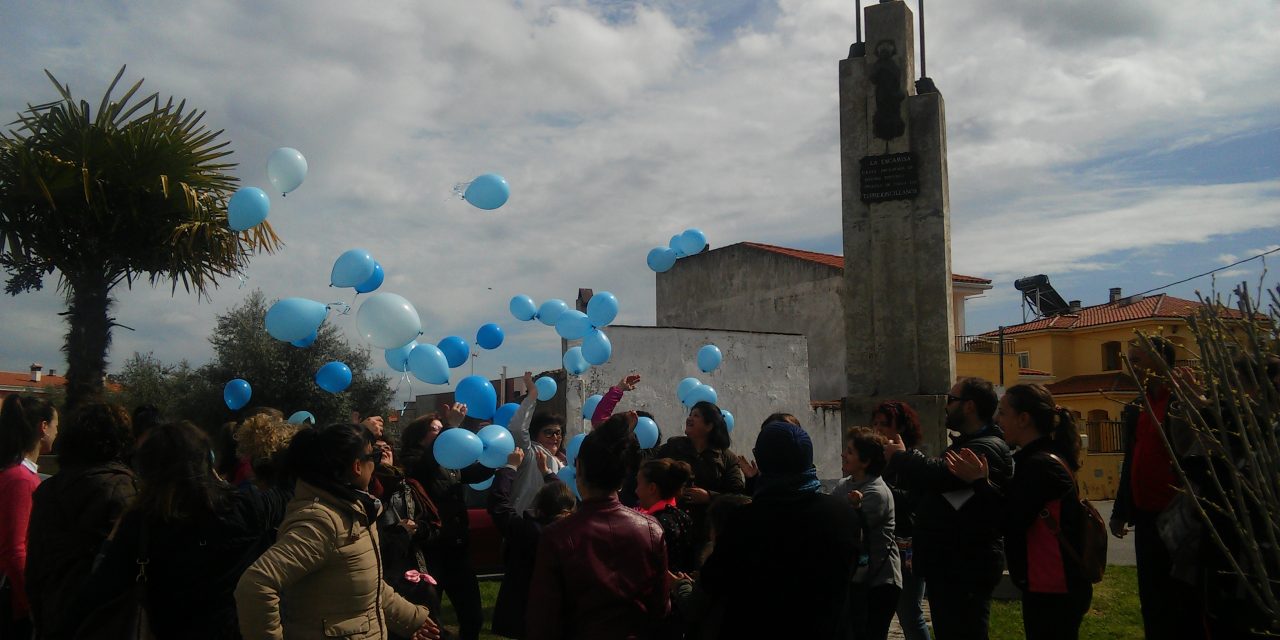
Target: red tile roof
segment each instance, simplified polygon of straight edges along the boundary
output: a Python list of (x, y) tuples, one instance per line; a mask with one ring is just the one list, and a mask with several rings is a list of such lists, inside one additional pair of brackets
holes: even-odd
[(65, 386), (66, 381), (65, 377), (58, 375), (43, 375), (41, 381), (35, 382), (30, 380), (30, 372), (0, 372), (0, 387), (42, 388), (46, 386), (61, 387)]
[[(1167, 318), (1178, 319), (1189, 317), (1202, 307), (1200, 302), (1159, 294), (1129, 304), (1124, 300), (1083, 308), (1078, 312), (1064, 314), (1004, 328), (1005, 335), (1051, 329), (1077, 329), (1129, 321)], [(1237, 318), (1241, 317), (1240, 311), (1225, 309), (1224, 314), (1228, 317)], [(996, 330), (982, 335), (997, 335)]]
[[(743, 242), (739, 244), (749, 247), (821, 264), (840, 269), (844, 269), (844, 258), (840, 255), (821, 253), (802, 250), (755, 242)], [(990, 285), (992, 281), (988, 279), (952, 273), (952, 281), (960, 283)]]
[(1095, 393), (1100, 391), (1124, 393), (1138, 393), (1138, 387), (1131, 377), (1121, 372), (1111, 372), (1109, 373), (1078, 375), (1045, 385), (1048, 390), (1055, 395)]
[(1036, 369), (1028, 368), (1019, 368), (1019, 376), (1052, 376), (1052, 373)]

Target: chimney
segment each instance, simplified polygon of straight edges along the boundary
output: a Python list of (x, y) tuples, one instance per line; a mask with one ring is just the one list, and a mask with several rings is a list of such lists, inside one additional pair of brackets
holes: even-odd
[(1069, 303), (1068, 313), (1077, 313), (1081, 311), (1082, 305), (1080, 300), (1071, 300)]
[(51, 377), (55, 376), (56, 374), (56, 370), (52, 368), (50, 368), (47, 375)]
[(1122, 298), (1122, 289), (1119, 287), (1114, 287), (1109, 289), (1109, 302), (1114, 303), (1118, 301)]
[(43, 365), (36, 363), (32, 363), (30, 366), (30, 382), (40, 382), (42, 379), (42, 375)]
[(584, 312), (587, 310), (587, 306), (590, 300), (593, 296), (593, 289), (587, 288), (579, 288), (576, 303), (577, 310)]

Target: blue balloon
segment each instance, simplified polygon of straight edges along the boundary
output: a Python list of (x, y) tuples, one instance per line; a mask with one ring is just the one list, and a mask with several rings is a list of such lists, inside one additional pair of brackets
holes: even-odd
[(288, 423), (293, 424), (300, 424), (311, 423), (312, 425), (316, 424), (316, 419), (313, 414), (307, 411), (298, 411), (289, 416)]
[(303, 181), (307, 174), (308, 166), (304, 156), (295, 149), (286, 147), (276, 148), (269, 158), (267, 164), (267, 172), (269, 180), (278, 192), (286, 194), (296, 189)]
[(291, 341), (290, 345), (301, 348), (305, 348), (313, 344), (318, 337), (318, 331), (313, 331), (311, 334), (304, 338), (297, 340)]
[(442, 467), (450, 469), (462, 469), (476, 462), (483, 451), (484, 445), (477, 435), (464, 428), (458, 427), (446, 429), (438, 435), (433, 445), (433, 453), (436, 460)]
[(677, 257), (680, 258), (686, 257), (682, 250), (681, 252), (679, 238), (680, 240), (680, 234), (676, 234), (671, 237), (668, 247), (675, 251)]
[(535, 385), (537, 396), (537, 400), (544, 402), (551, 400), (557, 394), (557, 385), (554, 379), (548, 376), (544, 376), (535, 381)]
[(532, 320), (537, 316), (538, 308), (533, 299), (526, 295), (517, 295), (512, 298), (509, 304), (509, 309), (511, 313), (517, 320), (524, 321)]
[(639, 443), (640, 448), (644, 449), (648, 449), (656, 446), (659, 436), (659, 430), (657, 424), (651, 419), (643, 416), (638, 418), (634, 432)]
[(647, 263), (650, 269), (658, 273), (666, 272), (673, 267), (678, 258), (675, 251), (669, 248), (661, 247), (656, 247), (649, 252), (647, 259)]
[(339, 393), (345, 390), (350, 384), (352, 380), (352, 372), (346, 364), (334, 360), (322, 366), (315, 375), (315, 380), (318, 386), (331, 393)]
[(409, 359), (411, 353), (417, 345), (415, 341), (394, 349), (385, 350), (384, 357), (389, 367), (393, 370), (402, 373), (410, 370)]
[(477, 333), (476, 342), (481, 348), (489, 350), (500, 348), (504, 340), (504, 333), (501, 327), (494, 323), (488, 323), (481, 326)]
[(718, 347), (714, 345), (708, 344), (700, 348), (697, 355), (697, 362), (701, 371), (708, 373), (715, 371), (720, 365), (722, 361), (722, 354)]
[(495, 470), (507, 464), (507, 457), (515, 450), (515, 441), (510, 432), (505, 426), (497, 424), (490, 424), (481, 429), (477, 435), (485, 446), (478, 460), (485, 466)]
[(498, 174), (491, 173), (478, 176), (469, 184), (464, 193), (463, 198), (476, 207), (485, 210), (493, 210), (505, 205), (510, 195), (510, 188), (506, 180)]
[(431, 384), (449, 384), (449, 368), (445, 356), (435, 345), (427, 344), (418, 344), (409, 352), (408, 363), (410, 372), (421, 381)]
[(555, 473), (558, 478), (572, 489), (577, 499), (581, 500), (576, 483), (576, 469), (572, 466), (565, 466)]
[(230, 410), (236, 411), (247, 405), (251, 398), (252, 394), (252, 390), (250, 385), (247, 381), (238, 378), (227, 382), (224, 388), (224, 401)]
[(733, 415), (729, 411), (721, 409), (721, 412), (723, 417), (726, 424), (727, 431), (732, 433), (734, 426), (735, 420)]
[(470, 355), (470, 349), (468, 344), (463, 338), (456, 336), (448, 336), (440, 341), (437, 346), (444, 355), (450, 368), (456, 368), (461, 366), (466, 363)]
[(570, 439), (565, 447), (567, 466), (571, 468), (574, 467), (574, 463), (579, 452), (582, 444), (586, 437), (586, 434), (577, 434)]
[(689, 393), (702, 383), (699, 379), (692, 377), (687, 377), (678, 384), (677, 391), (678, 399), (682, 402), (684, 402)]
[(583, 356), (586, 361), (593, 365), (602, 365), (609, 361), (611, 354), (611, 343), (605, 333), (598, 329), (594, 329), (583, 338), (581, 347)]
[(472, 489), (477, 491), (481, 491), (488, 490), (492, 485), (494, 481), (495, 476), (491, 476), (484, 481), (477, 483), (472, 483), (468, 485)]
[(228, 201), (228, 225), (235, 231), (245, 231), (263, 222), (267, 217), (270, 206), (270, 200), (267, 194), (261, 189), (254, 187), (245, 187), (236, 191)]
[(701, 252), (707, 244), (707, 240), (705, 234), (697, 228), (691, 228), (684, 231), (680, 236), (677, 242), (681, 252), (687, 256), (695, 255)]
[(274, 303), (268, 310), (265, 317), (265, 324), (267, 332), (276, 339), (288, 342), (303, 340), (317, 331), (327, 314), (328, 310), (325, 304), (308, 299), (295, 297), (282, 299)]
[(601, 394), (596, 394), (587, 398), (583, 406), (582, 411), (583, 418), (590, 420), (593, 416), (596, 409), (603, 397)]
[(335, 261), (331, 270), (331, 285), (337, 287), (355, 287), (367, 281), (375, 273), (376, 262), (368, 251), (361, 249), (350, 249), (339, 256)]
[(586, 361), (581, 352), (581, 347), (576, 346), (567, 350), (564, 354), (562, 361), (565, 369), (572, 375), (580, 375), (590, 368), (590, 364)]
[(564, 300), (552, 299), (542, 303), (538, 310), (537, 315), (539, 321), (548, 326), (555, 326), (562, 313), (566, 311), (568, 307)]
[(566, 310), (560, 315), (555, 324), (556, 331), (559, 335), (567, 340), (575, 340), (583, 338), (592, 329), (590, 321), (587, 315), (581, 311), (573, 310)]
[(700, 384), (688, 393), (684, 401), (684, 405), (691, 408), (699, 402), (708, 402), (712, 404), (717, 404), (718, 400), (718, 395), (714, 388), (705, 384)]
[(474, 418), (485, 419), (491, 419), (496, 411), (497, 395), (495, 389), (487, 379), (477, 375), (472, 375), (464, 378), (458, 383), (455, 393), (456, 401), (467, 405), (467, 415)]
[(496, 411), (493, 420), (494, 424), (505, 426), (509, 426), (510, 421), (520, 406), (518, 403), (507, 403), (500, 406)]
[(605, 291), (593, 294), (587, 305), (587, 314), (593, 326), (599, 328), (607, 326), (616, 319), (619, 307), (616, 296), (610, 292)]
[(368, 293), (377, 290), (383, 283), (385, 278), (385, 274), (381, 265), (375, 261), (375, 266), (373, 274), (363, 282), (355, 286), (356, 293)]

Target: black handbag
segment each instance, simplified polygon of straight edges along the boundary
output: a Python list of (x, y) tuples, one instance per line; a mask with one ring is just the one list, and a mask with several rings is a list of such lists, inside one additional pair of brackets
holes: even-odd
[(146, 570), (149, 563), (148, 544), (148, 529), (144, 522), (140, 530), (138, 552), (136, 558), (137, 572), (132, 586), (98, 605), (78, 626), (74, 637), (78, 640), (102, 639), (155, 640), (149, 625), (145, 602), (147, 577)]

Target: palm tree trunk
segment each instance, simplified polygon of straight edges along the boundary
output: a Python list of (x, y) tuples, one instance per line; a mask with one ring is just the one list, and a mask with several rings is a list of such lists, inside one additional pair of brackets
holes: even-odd
[(99, 272), (67, 277), (68, 289), (68, 307), (65, 313), (69, 329), (63, 349), (68, 361), (66, 405), (63, 410), (68, 413), (80, 404), (101, 396), (104, 384), (107, 351), (110, 345), (112, 320), (108, 315), (112, 301), (110, 297), (110, 285), (106, 275)]

